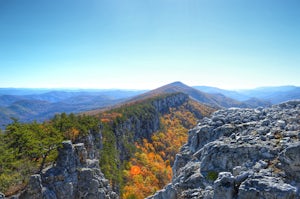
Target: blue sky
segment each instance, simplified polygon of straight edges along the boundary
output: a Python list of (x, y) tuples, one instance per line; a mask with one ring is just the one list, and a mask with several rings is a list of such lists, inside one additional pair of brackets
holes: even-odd
[(77, 88), (107, 88), (152, 89), (174, 81), (181, 81), (189, 85), (205, 85), (223, 88), (252, 88), (260, 86), (295, 85), (300, 86), (300, 0), (159, 0), (17, 0), (0, 0), (0, 87)]

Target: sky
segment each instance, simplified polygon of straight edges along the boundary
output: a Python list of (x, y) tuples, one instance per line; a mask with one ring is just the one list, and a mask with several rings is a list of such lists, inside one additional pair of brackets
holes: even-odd
[(111, 0), (0, 0), (0, 87), (33, 88), (91, 88), (152, 89), (176, 81), (180, 81), (190, 86), (203, 85), (229, 89), (253, 88), (263, 86), (295, 85), (300, 87), (300, 0), (294, 0)]

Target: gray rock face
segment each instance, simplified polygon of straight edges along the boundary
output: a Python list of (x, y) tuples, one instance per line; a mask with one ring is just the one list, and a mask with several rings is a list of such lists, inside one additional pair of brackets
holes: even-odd
[(223, 172), (219, 173), (218, 178), (215, 180), (214, 185), (214, 192), (213, 199), (220, 199), (229, 198), (233, 198), (235, 190), (235, 179), (233, 176), (230, 172)]
[(190, 198), (213, 199), (281, 199), (285, 198), (292, 199), (300, 198), (300, 101), (291, 101), (268, 108), (246, 109), (231, 108), (217, 111), (209, 118), (202, 119), (198, 125), (193, 129), (189, 131), (189, 136), (188, 141), (181, 149), (180, 153), (176, 155), (175, 162), (173, 168), (173, 178), (171, 183), (148, 199)]
[(120, 157), (121, 161), (127, 160), (131, 157), (128, 156), (129, 152), (127, 151), (126, 147), (122, 138), (126, 137), (128, 139), (127, 142), (134, 144), (135, 141), (140, 139), (145, 138), (149, 140), (151, 139), (152, 134), (160, 129), (160, 115), (168, 112), (170, 107), (175, 107), (179, 106), (188, 101), (189, 98), (188, 95), (181, 93), (177, 93), (161, 98), (153, 99), (151, 102), (151, 106), (149, 106), (147, 111), (148, 113), (146, 116), (145, 114), (139, 115), (133, 115), (127, 118), (126, 120), (119, 123), (114, 127), (114, 132), (117, 139), (116, 147), (120, 152)]
[(119, 199), (118, 195), (112, 191), (107, 179), (105, 179), (99, 167), (99, 161), (96, 159), (87, 159), (88, 155), (87, 151), (83, 143), (73, 144), (69, 141), (64, 141), (60, 150), (56, 165), (44, 170), (41, 175), (38, 174), (31, 176), (29, 183), (25, 191), (18, 196), (19, 199), (72, 199), (87, 198), (94, 199)]
[(288, 184), (283, 182), (281, 179), (272, 177), (264, 176), (256, 176), (246, 180), (239, 186), (238, 195), (238, 199), (255, 199), (259, 198), (276, 199), (293, 199), (298, 198), (300, 197), (296, 195), (297, 188)]
[(77, 143), (83, 143), (86, 149), (87, 153), (87, 158), (90, 159), (99, 159), (100, 156), (99, 151), (100, 150), (103, 148), (103, 143), (101, 129), (99, 132), (95, 132), (91, 130), (88, 131), (90, 132), (86, 135), (82, 137), (80, 137), (74, 142)]
[(300, 142), (298, 142), (288, 147), (280, 154), (279, 158), (281, 162), (281, 167), (286, 173), (289, 177), (291, 179), (298, 181), (300, 181)]

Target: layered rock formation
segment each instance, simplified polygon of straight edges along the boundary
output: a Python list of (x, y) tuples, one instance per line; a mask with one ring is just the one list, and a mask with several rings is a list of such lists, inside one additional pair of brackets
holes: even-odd
[(163, 189), (152, 196), (147, 197), (153, 199), (200, 198), (207, 199), (250, 199), (254, 198), (277, 199), (293, 199), (300, 198), (300, 101), (291, 101), (265, 109), (261, 108), (253, 109), (236, 109), (236, 108), (221, 110), (214, 113), (211, 118), (203, 118), (196, 128), (190, 130), (187, 144), (183, 146), (179, 154), (176, 155), (176, 159), (173, 168), (173, 181)]
[(13, 198), (26, 199), (77, 199), (81, 198), (98, 199), (119, 199), (118, 195), (111, 190), (109, 183), (100, 170), (98, 159), (88, 159), (95, 154), (88, 153), (83, 143), (73, 144), (69, 141), (65, 141), (62, 145), (63, 145), (59, 152), (59, 155), (55, 166), (46, 169), (40, 174), (32, 175), (26, 190), (19, 195)]

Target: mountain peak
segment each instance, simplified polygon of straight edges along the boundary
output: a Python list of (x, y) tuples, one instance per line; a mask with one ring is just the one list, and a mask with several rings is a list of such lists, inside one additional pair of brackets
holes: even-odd
[(209, 105), (213, 107), (220, 107), (225, 106), (223, 107), (240, 106), (239, 102), (233, 100), (225, 97), (224, 96), (214, 95), (202, 92), (187, 85), (179, 81), (178, 81), (171, 83), (158, 88), (133, 98), (133, 100), (139, 100), (163, 94), (174, 93), (183, 93), (188, 95), (193, 99), (201, 103), (203, 103)]
[(165, 93), (176, 92), (185, 92), (187, 90), (194, 89), (189, 86), (179, 81), (176, 81), (158, 88), (152, 91), (159, 91), (164, 93), (167, 92)]
[(182, 87), (183, 86), (188, 86), (183, 83), (179, 81), (174, 81), (176, 82), (173, 82), (167, 85), (170, 86), (178, 86)]

